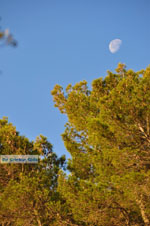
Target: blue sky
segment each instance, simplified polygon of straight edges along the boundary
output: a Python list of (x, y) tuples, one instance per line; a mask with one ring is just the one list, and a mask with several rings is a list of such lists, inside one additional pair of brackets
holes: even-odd
[[(2, 18), (0, 24), (3, 29), (9, 28), (17, 40), (19, 44), (17, 48), (13, 48), (9, 46), (0, 48), (0, 68), (2, 72), (0, 76), (0, 104), (1, 102), (0, 118), (8, 115), (9, 121), (13, 123), (21, 134), (26, 136), (33, 141), (37, 135), (42, 134), (48, 137), (49, 141), (53, 144), (54, 150), (58, 155), (65, 154), (69, 156), (64, 146), (61, 136), (64, 130), (64, 125), (67, 119), (65, 116), (60, 114), (58, 109), (55, 108), (50, 93), (56, 83), (65, 87), (70, 83), (74, 84), (80, 81), (87, 80), (90, 87), (92, 80), (106, 75), (107, 70), (114, 70), (119, 62), (125, 63), (127, 67), (135, 70), (139, 70), (147, 67), (150, 63), (150, 31), (149, 27), (150, 21), (150, 0), (87, 0), (23, 0), (0, 0), (0, 15)], [(108, 48), (109, 42), (116, 38), (122, 39), (122, 44), (120, 50), (114, 54), (110, 53)]]

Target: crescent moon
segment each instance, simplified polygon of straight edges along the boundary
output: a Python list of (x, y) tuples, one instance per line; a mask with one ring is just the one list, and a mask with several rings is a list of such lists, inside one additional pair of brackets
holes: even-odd
[(111, 53), (115, 53), (119, 50), (122, 43), (122, 40), (118, 39), (116, 39), (112, 40), (109, 44), (109, 49)]

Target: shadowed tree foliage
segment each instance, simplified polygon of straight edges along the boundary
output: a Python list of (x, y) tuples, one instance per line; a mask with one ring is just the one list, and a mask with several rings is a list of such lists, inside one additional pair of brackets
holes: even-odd
[(52, 150), (52, 145), (48, 142), (47, 138), (41, 135), (37, 138), (35, 142), (30, 142), (25, 136), (20, 136), (15, 127), (10, 123), (8, 123), (8, 119), (6, 117), (0, 120), (0, 155), (37, 155), (41, 156), (38, 164), (0, 164), (0, 225), (4, 226), (7, 225), (15, 226), (30, 225), (58, 225), (61, 220), (59, 216), (59, 211), (63, 216), (63, 212), (61, 204), (63, 201), (60, 195), (57, 191), (57, 185), (58, 173), (60, 169), (65, 167), (65, 156), (58, 158), (56, 154)]
[(150, 67), (138, 72), (131, 70), (126, 70), (125, 64), (119, 64), (115, 73), (108, 71), (105, 79), (99, 78), (93, 81), (91, 90), (88, 89), (86, 80), (73, 85), (68, 85), (65, 93), (60, 85), (56, 85), (52, 92), (55, 106), (59, 108), (60, 112), (67, 115), (68, 120), (64, 134), (62, 136), (64, 143), (72, 158), (68, 161), (68, 168), (71, 172), (68, 177), (63, 173), (60, 174), (59, 181), (59, 191), (66, 201), (70, 208), (69, 209), (78, 225), (104, 226), (131, 225), (129, 226), (140, 225), (150, 225)]

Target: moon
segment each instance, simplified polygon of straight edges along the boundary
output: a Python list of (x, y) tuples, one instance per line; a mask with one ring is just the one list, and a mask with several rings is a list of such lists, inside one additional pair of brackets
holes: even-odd
[(119, 50), (122, 43), (122, 40), (118, 39), (116, 39), (112, 40), (109, 44), (109, 49), (111, 53), (115, 53)]

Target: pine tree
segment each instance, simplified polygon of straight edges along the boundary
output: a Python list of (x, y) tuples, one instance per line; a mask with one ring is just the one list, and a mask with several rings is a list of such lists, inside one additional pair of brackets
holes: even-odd
[(10, 123), (9, 123), (7, 118), (0, 119), (0, 155), (38, 155), (40, 156), (38, 164), (11, 164), (13, 163), (5, 164), (0, 164), (0, 222), (2, 225), (22, 226), (28, 225), (36, 225), (41, 226), (50, 224), (55, 226), (58, 221), (58, 215), (61, 210), (61, 204), (62, 200), (57, 190), (58, 180), (58, 173), (60, 169), (65, 167), (65, 156), (58, 158), (56, 154), (53, 152), (51, 143), (48, 142), (47, 138), (41, 135), (37, 138), (35, 142), (30, 142), (26, 137), (22, 136), (17, 132), (15, 127)]
[(68, 120), (64, 134), (62, 135), (66, 148), (70, 153), (72, 158), (69, 160), (68, 167), (71, 173), (68, 177), (62, 173), (59, 179), (59, 191), (70, 206), (70, 210), (74, 218), (78, 223), (78, 225), (95, 225), (99, 226), (124, 225), (149, 225), (150, 223), (150, 165), (150, 82), (150, 67), (138, 72), (131, 70), (126, 70), (125, 64), (119, 64), (115, 74), (109, 71), (105, 79), (99, 78), (93, 81), (91, 90), (88, 89), (86, 81), (80, 82), (73, 86), (69, 84), (65, 93), (60, 85), (55, 86), (52, 92), (55, 106), (59, 108), (60, 112), (67, 115)]

